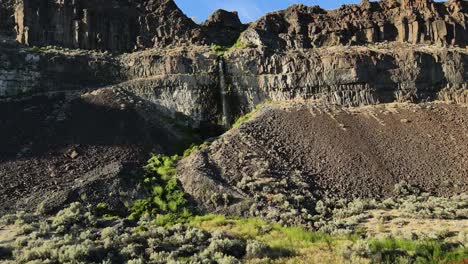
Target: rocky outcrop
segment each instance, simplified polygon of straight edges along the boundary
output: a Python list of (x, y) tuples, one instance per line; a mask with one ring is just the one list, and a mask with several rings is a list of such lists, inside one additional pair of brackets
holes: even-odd
[(211, 39), (216, 43), (222, 46), (230, 46), (237, 41), (241, 33), (246, 27), (246, 25), (242, 24), (240, 20), (237, 12), (230, 12), (223, 10), (217, 10), (202, 24), (207, 35)]
[(2, 2), (0, 2), (0, 35), (2, 34), (6, 35), (10, 35), (14, 34), (14, 7), (13, 0), (2, 0)]
[(378, 2), (372, 2), (364, 0), (358, 5), (347, 5), (336, 10), (326, 11), (317, 6), (309, 7), (302, 5), (292, 6), (286, 10), (268, 14), (251, 25), (242, 35), (242, 41), (277, 50), (313, 48), (319, 47), (341, 45), (353, 45), (383, 42), (399, 42), (429, 44), (434, 44), (444, 46), (456, 45), (464, 47), (468, 44), (468, 38), (466, 32), (468, 25), (468, 2), (461, 0), (451, 0), (445, 3), (439, 3), (432, 0), (386, 0)]
[[(366, 47), (335, 47), (307, 50), (270, 53), (259, 48), (238, 49), (226, 54), (222, 61), (207, 47), (183, 47), (171, 49), (154, 49), (116, 56), (97, 52), (48, 49), (5, 49), (0, 51), (0, 96), (6, 96), (99, 87), (113, 85), (154, 104), (161, 111), (172, 117), (184, 116), (189, 124), (194, 127), (218, 125), (223, 124), (224, 113), (229, 112), (230, 124), (234, 118), (249, 112), (258, 104), (264, 101), (298, 100), (317, 100), (331, 104), (354, 106), (394, 102), (422, 102), (438, 99), (449, 100), (462, 103), (466, 102), (468, 55), (466, 49), (388, 44)], [(223, 74), (224, 94), (221, 90), (221, 69)]]
[(219, 92), (217, 56), (207, 47), (193, 47), (189, 48), (179, 48), (171, 50), (146, 51), (120, 56), (122, 71), (128, 81), (117, 84), (117, 86), (155, 104), (161, 111), (171, 116), (185, 119), (190, 124), (197, 127), (210, 126), (214, 124), (221, 124), (221, 103)]
[(108, 0), (97, 3), (91, 0), (68, 1), (32, 0), (18, 0), (15, 6), (15, 17), (18, 42), (32, 46), (40, 46), (53, 45), (70, 48), (90, 49), (116, 51), (128, 51), (153, 47), (179, 46), (185, 44), (204, 44), (219, 43), (225, 45), (231, 45), (237, 38), (244, 27), (240, 22), (236, 14), (223, 11), (218, 11), (207, 21), (206, 26), (199, 25), (184, 15), (172, 0), (132, 1), (114, 1)]
[[(226, 55), (223, 60), (223, 69), (215, 56), (206, 49), (190, 49), (159, 53), (144, 52), (123, 57), (131, 74), (130, 81), (119, 84), (119, 86), (161, 106), (168, 111), (174, 113), (181, 113), (189, 117), (197, 123), (204, 122), (221, 124), (224, 110), (221, 95), (221, 78), (219, 72), (223, 70), (225, 86), (228, 92), (224, 101), (233, 116), (239, 116), (249, 112), (258, 104), (265, 101), (298, 100), (318, 100), (330, 104), (354, 106), (393, 102), (424, 102), (442, 98), (449, 99), (449, 94), (453, 94), (455, 101), (462, 102), (467, 86), (468, 53), (464, 49), (383, 45), (370, 48), (357, 47), (353, 48), (337, 47), (314, 50), (277, 53), (267, 53), (259, 49), (240, 49)], [(444, 90), (444, 96), (438, 96)]]
[(75, 51), (56, 49), (41, 48), (21, 49), (16, 46), (9, 46), (2, 43), (0, 46), (0, 97), (28, 95), (44, 92), (57, 91), (62, 91), (101, 87), (120, 80), (119, 73), (120, 68), (113, 58), (105, 54), (97, 52)]
[(461, 49), (427, 48), (388, 46), (377, 46), (373, 48), (351, 48), (339, 47), (305, 51), (294, 51), (283, 53), (262, 53), (255, 49), (247, 50), (240, 50), (227, 56), (227, 70), (231, 81), (233, 100), (238, 100), (238, 104), (244, 113), (252, 109), (258, 103), (269, 100), (311, 99), (319, 100), (332, 104), (355, 106), (381, 103), (410, 101), (415, 102), (428, 101), (436, 99), (440, 90), (447, 88), (451, 88), (455, 90), (465, 90), (467, 81), (468, 53)]
[[(268, 14), (246, 28), (240, 21), (236, 13), (219, 10), (212, 14), (207, 21), (200, 25), (188, 18), (176, 5), (173, 0), (134, 1), (133, 2), (104, 0), (97, 5), (93, 0), (65, 1), (39, 0), (18, 0), (14, 7), (17, 37), (20, 43), (37, 46), (54, 45), (72, 48), (94, 49), (116, 51), (129, 51), (153, 47), (179, 46), (185, 44), (230, 46), (235, 43), (242, 31), (241, 41), (275, 50), (305, 49), (341, 45), (351, 45), (370, 44), (382, 42), (394, 42), (418, 44), (433, 44), (441, 46), (458, 46), (465, 47), (468, 43), (466, 31), (468, 26), (467, 2), (462, 0), (452, 0), (442, 3), (431, 0), (385, 0), (378, 2), (372, 2), (365, 0), (359, 5), (347, 5), (336, 10), (326, 11), (316, 6), (295, 5), (285, 10)], [(3, 2), (0, 13), (1, 28), (12, 30), (10, 15), (13, 9), (11, 1)]]

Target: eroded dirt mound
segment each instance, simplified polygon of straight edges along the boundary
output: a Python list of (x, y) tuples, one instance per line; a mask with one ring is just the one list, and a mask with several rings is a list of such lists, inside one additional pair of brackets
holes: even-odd
[(146, 162), (151, 152), (160, 153), (174, 153), (183, 148), (182, 144), (195, 141), (190, 135), (178, 128), (150, 104), (128, 93), (115, 88), (106, 88), (87, 93), (83, 91), (52, 93), (16, 99), (4, 99), (0, 101), (0, 199), (0, 213), (21, 210), (33, 211), (40, 205), (44, 211), (55, 211), (71, 201), (84, 200), (92, 204), (107, 202), (115, 209), (124, 209), (123, 201), (132, 200), (142, 193), (138, 185), (143, 175), (141, 168)]
[(425, 191), (444, 196), (468, 191), (468, 107), (460, 105), (436, 104), (397, 104), (355, 108), (341, 108), (325, 107), (312, 104), (290, 103), (268, 105), (258, 112), (252, 120), (228, 132), (209, 147), (193, 154), (179, 165), (179, 178), (184, 188), (201, 206), (209, 211), (224, 211), (229, 213), (259, 216), (270, 219), (280, 214), (289, 215), (300, 224), (314, 212), (317, 199), (328, 196), (353, 199), (357, 197), (382, 198), (390, 196), (396, 183), (405, 181)]

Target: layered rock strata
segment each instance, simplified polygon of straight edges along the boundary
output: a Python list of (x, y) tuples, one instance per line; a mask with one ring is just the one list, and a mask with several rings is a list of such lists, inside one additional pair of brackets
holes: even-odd
[(294, 5), (286, 10), (268, 14), (251, 25), (243, 34), (241, 38), (244, 41), (278, 50), (311, 48), (340, 45), (354, 45), (383, 42), (394, 42), (418, 44), (434, 44), (444, 46), (458, 45), (464, 47), (468, 44), (468, 36), (466, 32), (468, 25), (468, 2), (461, 0), (451, 0), (447, 2), (441, 3), (430, 0), (405, 0), (401, 1), (389, 0), (374, 2), (364, 0), (358, 5), (346, 5), (336, 10), (326, 11), (317, 6), (309, 7), (302, 5)]
[(205, 44), (218, 43), (224, 45), (230, 45), (234, 43), (243, 28), (236, 13), (224, 11), (217, 11), (204, 25), (199, 25), (184, 15), (172, 0), (132, 1), (102, 1), (98, 3), (88, 0), (69, 1), (31, 0), (17, 0), (14, 12), (18, 42), (32, 46), (39, 46), (54, 45), (71, 48), (106, 50), (119, 52), (154, 47), (165, 47), (186, 44)]
[[(444, 99), (460, 102), (466, 102), (468, 54), (464, 49), (406, 46), (400, 47), (391, 45), (368, 48), (329, 48), (306, 51), (296, 51), (270, 54), (258, 49), (240, 49), (228, 54), (222, 59), (223, 63), (207, 49), (181, 49), (170, 52), (145, 52), (121, 57), (123, 72), (129, 80), (117, 85), (120, 87), (160, 106), (169, 113), (181, 113), (193, 120), (195, 124), (206, 122), (221, 124), (227, 108), (231, 115), (239, 116), (249, 112), (259, 103), (271, 100), (317, 100), (332, 104), (347, 106), (357, 106), (393, 102), (420, 102)], [(222, 98), (222, 86), (226, 92)]]
[[(89, 0), (70, 1), (32, 0), (17, 0), (14, 10), (17, 38), (20, 43), (39, 46), (56, 45), (73, 48), (96, 49), (116, 51), (128, 51), (136, 48), (163, 47), (185, 44), (207, 44), (232, 45), (246, 26), (240, 22), (237, 14), (221, 10), (217, 11), (204, 23), (200, 25), (185, 16), (172, 0), (132, 1), (102, 1), (99, 5)], [(250, 25), (241, 37), (242, 41), (276, 50), (297, 49), (341, 45), (351, 45), (384, 42), (403, 42), (415, 44), (435, 44), (445, 46), (464, 46), (468, 45), (467, 28), (467, 2), (462, 0), (453, 0), (443, 3), (435, 2), (431, 0), (407, 0), (403, 1), (389, 0), (374, 2), (364, 1), (358, 5), (348, 5), (336, 10), (326, 11), (316, 6), (308, 7), (301, 5), (292, 6), (286, 10), (268, 14)], [(11, 27), (11, 2), (0, 13), (3, 26)]]
[[(228, 127), (235, 118), (251, 111), (257, 104), (267, 101), (312, 101), (327, 105), (324, 109), (291, 108), (287, 111), (276, 109), (250, 125), (223, 137), (209, 148), (192, 156), (181, 165), (181, 178), (187, 191), (209, 210), (225, 210), (224, 206), (209, 203), (213, 189), (230, 194), (232, 210), (271, 219), (275, 216), (261, 215), (270, 210), (294, 219), (299, 207), (281, 206), (298, 202), (308, 214), (315, 203), (299, 203), (300, 197), (313, 197), (324, 188), (343, 196), (366, 182), (389, 173), (385, 188), (370, 184), (355, 196), (386, 195), (390, 186), (406, 176), (414, 176), (415, 182), (430, 191), (440, 185), (440, 194), (467, 189), (462, 180), (466, 175), (463, 143), (460, 138), (466, 125), (466, 109), (456, 106), (401, 109), (394, 115), (381, 111), (356, 114), (340, 108), (330, 110), (330, 105), (353, 106), (395, 102), (422, 102), (440, 99), (464, 104), (468, 102), (468, 52), (466, 48), (466, 1), (452, 0), (446, 3), (418, 0), (366, 2), (332, 11), (325, 11), (316, 7), (293, 6), (287, 10), (269, 14), (248, 26), (242, 24), (235, 12), (217, 11), (205, 23), (198, 25), (184, 15), (171, 0), (104, 1), (98, 5), (92, 0), (63, 1), (39, 0), (19, 0), (14, 4), (7, 0), (0, 4), (0, 118), (2, 126), (0, 141), (0, 203), (4, 211), (22, 208), (29, 210), (50, 194), (53, 208), (84, 196), (98, 198), (116, 190), (126, 193), (135, 185), (124, 182), (145, 159), (150, 151), (173, 154), (178, 151), (177, 143), (186, 146), (193, 128), (211, 132), (220, 126)], [(267, 204), (272, 186), (278, 188), (276, 195), (293, 193), (290, 199), (278, 198), (277, 204)], [(211, 44), (230, 46), (237, 41), (236, 45), (221, 56), (209, 48)], [(110, 197), (116, 208), (134, 195), (130, 192), (125, 199)], [(390, 167), (365, 162), (375, 157), (383, 158)], [(16, 40), (3, 36), (13, 31), (13, 16), (16, 21)], [(354, 142), (363, 130), (372, 141)], [(265, 195), (256, 202), (247, 198), (256, 194)], [(437, 177), (458, 183), (449, 187)], [(411, 151), (409, 157), (402, 154), (409, 144)], [(102, 188), (94, 188), (104, 181), (112, 183)], [(329, 168), (316, 163), (328, 159)], [(436, 155), (436, 160), (424, 155), (425, 151)], [(246, 184), (233, 187), (234, 180)], [(330, 174), (339, 177), (328, 181)], [(413, 124), (413, 119), (426, 122)], [(410, 160), (421, 155), (422, 160)], [(333, 141), (344, 138), (352, 141)], [(314, 145), (310, 140), (323, 142)], [(238, 209), (247, 205), (247, 210)]]
[[(259, 103), (270, 100), (319, 100), (331, 104), (354, 106), (393, 102), (421, 102), (439, 99), (463, 103), (467, 101), (468, 51), (460, 48), (439, 48), (431, 46), (418, 46), (389, 44), (369, 47), (335, 47), (312, 50), (269, 53), (261, 49), (250, 48), (234, 50), (223, 57), (223, 81), (221, 85), (219, 58), (208, 47), (196, 47), (159, 50), (150, 50), (116, 56), (95, 52), (56, 50), (46, 50), (34, 52), (24, 49), (14, 52), (7, 49), (0, 51), (0, 96), (28, 94), (50, 91), (58, 91), (114, 85), (154, 104), (170, 116), (185, 115), (195, 127), (203, 123), (221, 124), (227, 103), (230, 113), (235, 117), (248, 113)], [(224, 101), (221, 96), (221, 89), (225, 86)]]

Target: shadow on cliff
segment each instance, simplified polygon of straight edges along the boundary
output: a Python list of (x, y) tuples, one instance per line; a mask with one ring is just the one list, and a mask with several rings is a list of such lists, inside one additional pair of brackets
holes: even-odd
[[(407, 102), (427, 102), (435, 100), (439, 92), (449, 83), (441, 63), (437, 61), (437, 58), (430, 54), (421, 52), (417, 53), (404, 51), (396, 54), (396, 56), (382, 55), (379, 60), (373, 61), (371, 57), (361, 58), (361, 63), (357, 63), (357, 79), (359, 79), (362, 86), (369, 85), (371, 94), (377, 103)], [(404, 70), (412, 68), (408, 66), (416, 64), (418, 71)]]
[(103, 89), (89, 93), (64, 93), (32, 96), (20, 99), (0, 99), (0, 213), (22, 209), (33, 210), (40, 204), (44, 204), (46, 211), (54, 210), (69, 202), (83, 199), (94, 204), (104, 201), (116, 208), (124, 208), (121, 201), (132, 200), (142, 193), (138, 188), (143, 174), (141, 170), (152, 152), (168, 154), (180, 153), (193, 143), (200, 141), (200, 137), (188, 128), (184, 129), (166, 118), (158, 111), (145, 104), (137, 105), (127, 96), (123, 96), (112, 90)]
[(0, 161), (14, 160), (19, 158), (40, 157), (49, 155), (58, 152), (62, 152), (67, 155), (66, 151), (75, 146), (129, 146), (140, 149), (146, 153), (154, 152), (170, 154), (178, 153), (192, 143), (196, 143), (200, 137), (194, 132), (177, 126), (154, 109), (139, 108), (110, 99), (105, 103), (106, 97), (102, 97), (101, 103), (95, 100), (91, 102), (83, 98), (68, 99), (64, 94), (50, 96), (33, 96), (26, 99), (16, 100), (6, 100), (0, 103), (0, 124), (2, 128), (0, 132)]

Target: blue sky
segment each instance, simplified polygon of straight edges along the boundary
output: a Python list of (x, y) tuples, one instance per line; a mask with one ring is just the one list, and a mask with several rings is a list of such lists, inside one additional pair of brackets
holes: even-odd
[(284, 9), (293, 4), (318, 5), (325, 9), (332, 9), (337, 8), (344, 4), (359, 3), (361, 0), (280, 0), (175, 0), (175, 1), (185, 14), (190, 17), (195, 18), (198, 23), (203, 22), (211, 13), (220, 8), (231, 11), (238, 11), (240, 17), (243, 22), (249, 22), (253, 21), (267, 13), (267, 12)]
[(358, 3), (362, 0), (174, 0), (187, 16), (194, 18), (199, 23), (205, 21), (207, 17), (217, 9), (219, 8), (231, 11), (238, 11), (241, 19), (243, 23), (254, 21), (268, 12), (284, 9), (293, 4), (318, 5), (325, 9), (334, 9), (339, 7), (344, 4)]

